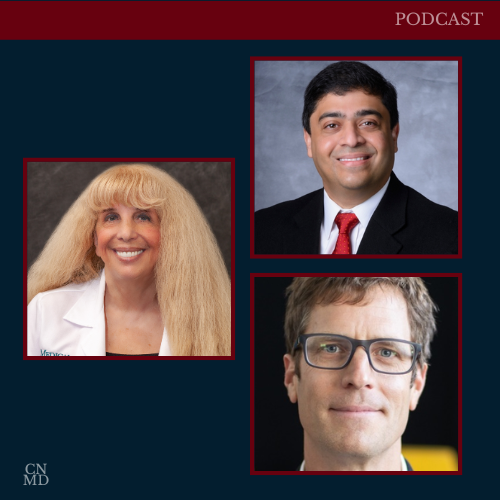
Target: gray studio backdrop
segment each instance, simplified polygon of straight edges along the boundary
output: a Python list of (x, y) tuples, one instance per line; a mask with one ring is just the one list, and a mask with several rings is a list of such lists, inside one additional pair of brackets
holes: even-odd
[[(398, 106), (400, 118), (400, 132), (394, 170), (400, 180), (418, 191), (431, 200), (454, 209), (458, 210), (458, 63), (454, 61), (363, 61), (378, 71), (396, 86), (398, 94)], [(255, 61), (255, 210), (268, 207), (280, 202), (295, 199), (323, 186), (312, 159), (307, 156), (301, 121), (304, 91), (311, 79), (321, 70), (337, 60), (325, 61)]]
[[(27, 164), (27, 189), (28, 193), (27, 220), (28, 242), (28, 269), (37, 257), (64, 214), (92, 180), (106, 169), (121, 162), (32, 162)], [(231, 270), (231, 164), (227, 162), (146, 162), (166, 171), (188, 190), (192, 194), (208, 221), (217, 240), (229, 274)]]

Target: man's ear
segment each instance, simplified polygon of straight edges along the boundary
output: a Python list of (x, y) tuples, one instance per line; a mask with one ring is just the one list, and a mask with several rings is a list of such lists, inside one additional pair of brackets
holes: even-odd
[(399, 124), (398, 122), (392, 130), (391, 133), (394, 143), (394, 151), (396, 152), (398, 151), (397, 140), (399, 135), (400, 127), (399, 129)]
[(313, 158), (312, 152), (311, 141), (311, 137), (309, 133), (304, 129), (303, 130), (304, 134), (304, 138), (306, 145), (307, 149), (307, 153), (310, 158)]
[(417, 364), (416, 375), (413, 385), (411, 389), (410, 400), (410, 410), (415, 410), (417, 406), (420, 397), (422, 393), (425, 385), (428, 366), (426, 363), (423, 367), (419, 367), (421, 366)]
[(287, 354), (283, 358), (284, 362), (285, 372), (284, 380), (284, 384), (287, 389), (289, 399), (293, 403), (297, 403), (297, 392), (296, 383), (299, 381), (295, 373), (295, 364), (294, 360), (291, 355)]

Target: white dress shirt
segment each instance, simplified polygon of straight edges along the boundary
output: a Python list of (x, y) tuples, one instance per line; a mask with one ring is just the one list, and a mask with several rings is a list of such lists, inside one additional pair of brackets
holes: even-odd
[(350, 234), (351, 248), (352, 254), (356, 254), (367, 226), (373, 214), (386, 191), (390, 181), (390, 177), (385, 185), (373, 196), (361, 204), (350, 209), (343, 209), (332, 200), (329, 197), (325, 189), (324, 192), (324, 217), (320, 232), (320, 254), (332, 254), (335, 248), (339, 232), (339, 228), (334, 221), (338, 213), (354, 213), (360, 222), (353, 228)]
[[(70, 284), (60, 288), (37, 294), (28, 305), (28, 316), (27, 320), (28, 334), (28, 356), (106, 356), (106, 333), (104, 309), (105, 279), (105, 273), (103, 269), (99, 278), (82, 284)], [(159, 356), (171, 356), (166, 329), (164, 328), (160, 349)]]
[[(408, 471), (406, 462), (402, 454), (401, 456), (401, 471)], [(304, 466), (305, 468), (305, 461), (303, 461), (300, 467), (299, 471), (305, 471)]]

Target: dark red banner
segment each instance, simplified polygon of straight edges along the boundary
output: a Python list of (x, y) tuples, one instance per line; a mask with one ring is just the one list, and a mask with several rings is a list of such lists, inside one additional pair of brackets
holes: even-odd
[(498, 19), (500, 12), (500, 2), (391, 2), (306, 2), (302, 1), (280, 2), (216, 2), (185, 1), (181, 2), (110, 2), (5, 1), (0, 3), (0, 39), (91, 40), (111, 39), (144, 40), (229, 40), (349, 40), (382, 39), (491, 40), (499, 38)]

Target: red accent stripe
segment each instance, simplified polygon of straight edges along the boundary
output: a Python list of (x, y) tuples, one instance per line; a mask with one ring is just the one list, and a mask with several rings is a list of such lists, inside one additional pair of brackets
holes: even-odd
[[(89, 40), (125, 39), (130, 40), (265, 40), (351, 40), (384, 39), (485, 40), (498, 39), (498, 15), (500, 11), (500, 2), (349, 2), (221, 2), (175, 2), (113, 2), (109, 1), (93, 2), (62, 2), (0, 1), (0, 39)], [(435, 22), (427, 26), (417, 25), (412, 26), (404, 22), (397, 26), (397, 12), (421, 14), (426, 11), (434, 16), (443, 11), (439, 21), (450, 20), (453, 13), (462, 22), (462, 13), (468, 13), (469, 25), (439, 25)], [(472, 12), (482, 12), (477, 26)], [(411, 22), (416, 23), (417, 15), (411, 15)], [(328, 46), (327, 51), (336, 49)]]

